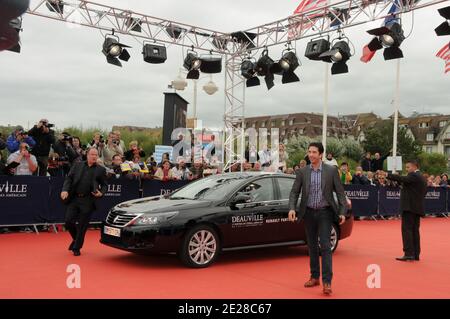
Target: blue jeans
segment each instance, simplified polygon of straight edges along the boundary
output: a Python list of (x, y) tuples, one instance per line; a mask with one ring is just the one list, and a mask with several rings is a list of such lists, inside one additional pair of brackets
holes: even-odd
[(332, 255), (330, 238), (333, 220), (333, 213), (331, 209), (315, 210), (307, 208), (304, 219), (305, 223), (305, 227), (310, 258), (310, 262), (311, 278), (320, 279), (319, 243), (319, 236), (320, 238), (320, 251), (322, 258), (322, 282), (325, 283), (331, 284), (333, 274), (332, 271)]

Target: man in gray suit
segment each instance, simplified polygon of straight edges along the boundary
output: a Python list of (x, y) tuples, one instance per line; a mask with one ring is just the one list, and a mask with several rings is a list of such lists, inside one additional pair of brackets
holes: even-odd
[[(320, 251), (322, 258), (322, 271), (323, 293), (329, 296), (332, 292), (331, 286), (332, 276), (332, 255), (330, 238), (333, 221), (339, 222), (340, 225), (345, 222), (345, 209), (346, 199), (343, 187), (339, 177), (337, 168), (322, 162), (324, 148), (321, 143), (311, 143), (308, 147), (308, 157), (311, 163), (305, 167), (297, 170), (296, 174), (296, 178), (291, 191), (289, 201), (289, 220), (293, 222), (296, 220), (296, 209), (299, 196), (302, 193), (297, 221), (299, 221), (304, 218), (305, 227), (310, 258), (310, 266), (311, 276), (309, 280), (305, 283), (305, 287), (312, 287), (320, 285), (319, 238), (320, 236)], [(337, 194), (338, 203), (335, 202), (333, 192)]]

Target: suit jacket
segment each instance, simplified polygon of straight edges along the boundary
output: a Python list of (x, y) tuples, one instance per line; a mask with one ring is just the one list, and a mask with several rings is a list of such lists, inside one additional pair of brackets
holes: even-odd
[[(321, 183), (322, 193), (325, 199), (331, 207), (336, 216), (344, 215), (346, 210), (346, 199), (344, 189), (339, 177), (338, 170), (335, 166), (332, 166), (322, 163), (322, 168)], [(296, 210), (298, 200), (300, 193), (302, 194), (298, 214), (298, 221), (305, 215), (307, 206), (309, 191), (310, 191), (311, 173), (311, 166), (307, 164), (307, 166), (296, 171), (296, 179), (291, 190), (289, 201), (289, 210)], [(334, 198), (333, 192), (336, 192), (338, 201), (337, 204)]]
[[(66, 191), (69, 193), (69, 197), (65, 202), (67, 205), (74, 197), (76, 188), (81, 179), (82, 167), (87, 163), (84, 161), (74, 163), (69, 173), (65, 179), (62, 191)], [(101, 193), (105, 194), (107, 190), (106, 173), (106, 169), (102, 166), (97, 165), (95, 171), (92, 189), (96, 190), (97, 188)]]
[(388, 174), (387, 178), (396, 181), (400, 183), (402, 187), (400, 198), (400, 212), (408, 211), (420, 215), (424, 216), (424, 198), (426, 194), (427, 190), (426, 191), (427, 186), (426, 182), (421, 173), (418, 171), (416, 172), (410, 173), (406, 176), (395, 175), (393, 174)]

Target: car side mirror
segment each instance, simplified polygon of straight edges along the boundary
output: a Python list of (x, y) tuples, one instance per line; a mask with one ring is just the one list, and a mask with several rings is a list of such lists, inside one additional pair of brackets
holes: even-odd
[(251, 197), (250, 195), (244, 194), (237, 194), (232, 200), (230, 204), (232, 205), (229, 205), (233, 208), (237, 208), (237, 206), (236, 205), (240, 204), (244, 204), (250, 202), (252, 198)]

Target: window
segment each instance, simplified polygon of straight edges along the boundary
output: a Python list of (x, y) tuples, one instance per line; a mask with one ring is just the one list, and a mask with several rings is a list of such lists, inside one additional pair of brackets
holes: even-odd
[(271, 127), (275, 127), (276, 125), (276, 121), (272, 121), (271, 123)]
[(252, 123), (252, 128), (255, 128), (256, 127), (256, 123)]
[(285, 120), (282, 120), (281, 125), (281, 126), (285, 126)]
[(293, 125), (294, 123), (294, 119), (290, 119), (289, 121), (289, 125)]
[(331, 122), (331, 127), (334, 127), (332, 128), (336, 127), (335, 122)]
[(428, 133), (426, 136), (426, 141), (427, 141), (429, 142), (434, 140), (434, 134), (432, 133)]
[(297, 131), (299, 131), (299, 134), (303, 134), (304, 133), (304, 129), (302, 128), (301, 128)]
[(273, 187), (272, 178), (264, 178), (252, 182), (243, 187), (240, 192), (241, 193), (247, 194), (251, 196), (253, 202), (258, 202), (274, 200), (274, 191)]
[(357, 130), (360, 131), (361, 131), (361, 127), (362, 126), (358, 125)]
[(420, 128), (428, 128), (429, 127), (429, 123), (427, 122), (421, 122), (419, 125)]
[(445, 121), (440, 121), (439, 123), (439, 127), (443, 127), (448, 123)]
[(261, 127), (263, 127), (264, 129), (265, 125), (265, 121), (262, 121), (261, 123)]
[(280, 194), (280, 199), (283, 200), (288, 200), (289, 198), (290, 192), (294, 183), (295, 179), (291, 178), (277, 178), (278, 184), (279, 184)]
[(282, 134), (283, 136), (286, 135), (286, 129), (283, 129)]
[(311, 120), (308, 116), (306, 119), (306, 123), (311, 123)]
[(447, 132), (445, 136), (445, 139), (450, 139), (450, 132)]
[(427, 146), (426, 149), (426, 153), (432, 153), (432, 149), (434, 149), (430, 146)]

